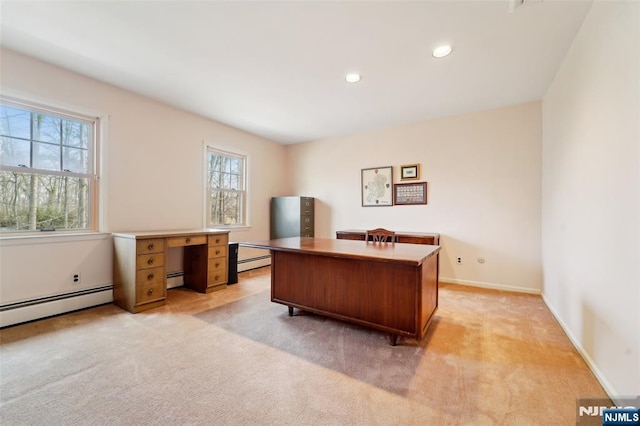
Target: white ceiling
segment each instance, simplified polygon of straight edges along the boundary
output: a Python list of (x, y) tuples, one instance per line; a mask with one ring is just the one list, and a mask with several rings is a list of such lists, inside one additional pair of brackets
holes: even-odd
[[(1, 43), (6, 47), (279, 142), (287, 144), (423, 121), (428, 119), (517, 104), (542, 99), (592, 2), (584, 0), (528, 0), (509, 14), (511, 0), (439, 1), (280, 1), (163, 1), (42, 2), (1, 0)], [(454, 53), (443, 59), (432, 58), (431, 49), (443, 43), (451, 43)], [(358, 84), (345, 83), (344, 73), (357, 70), (363, 77)]]

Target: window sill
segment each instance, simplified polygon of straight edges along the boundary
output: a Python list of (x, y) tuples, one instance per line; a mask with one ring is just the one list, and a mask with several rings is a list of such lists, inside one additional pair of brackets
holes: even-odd
[(54, 231), (52, 232), (47, 232), (42, 235), (36, 234), (4, 235), (0, 235), (0, 247), (39, 244), (52, 244), (65, 242), (69, 242), (93, 240), (100, 240), (110, 238), (111, 234), (104, 232), (76, 232)]
[(208, 229), (215, 229), (226, 230), (232, 232), (236, 232), (247, 231), (251, 229), (251, 227), (247, 225), (213, 225)]

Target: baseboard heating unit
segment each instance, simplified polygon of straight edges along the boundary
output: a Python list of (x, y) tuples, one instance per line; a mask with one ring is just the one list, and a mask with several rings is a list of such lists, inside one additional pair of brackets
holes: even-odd
[(113, 302), (113, 285), (107, 285), (99, 287), (64, 293), (12, 303), (8, 303), (0, 305), (0, 327), (4, 327), (74, 311), (99, 305)]

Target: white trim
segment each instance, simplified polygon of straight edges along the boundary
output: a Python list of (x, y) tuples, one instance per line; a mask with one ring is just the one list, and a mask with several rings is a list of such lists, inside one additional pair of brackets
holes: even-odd
[(0, 327), (4, 327), (66, 313), (113, 302), (113, 289), (105, 289), (104, 291), (57, 300), (23, 307), (0, 312)]
[(110, 118), (109, 114), (98, 117), (99, 123), (99, 128), (96, 134), (96, 155), (95, 174), (98, 180), (96, 187), (96, 196), (94, 197), (97, 204), (95, 208), (95, 229), (99, 232), (107, 229), (108, 195), (109, 194), (108, 187), (108, 159), (106, 147), (108, 143)]
[(215, 225), (215, 229), (222, 229), (227, 230), (231, 232), (240, 232), (247, 231), (251, 230), (251, 227), (247, 225)]
[[(202, 180), (203, 186), (202, 190), (203, 196), (203, 227), (207, 228), (212, 227), (232, 230), (247, 230), (251, 228), (250, 221), (250, 165), (251, 157), (249, 153), (245, 151), (232, 148), (210, 142), (203, 139), (203, 159)], [(221, 154), (241, 158), (244, 160), (244, 194), (243, 213), (244, 223), (239, 225), (209, 225), (209, 218), (210, 215), (207, 189), (208, 167), (208, 154), (211, 150)]]
[(69, 115), (74, 116), (80, 115), (80, 116), (96, 118), (104, 115), (105, 113), (96, 111), (79, 105), (66, 103), (56, 99), (42, 97), (12, 89), (3, 88), (0, 97), (10, 102), (22, 104), (33, 105), (42, 109), (49, 109), (53, 108), (61, 112), (65, 112)]
[(443, 277), (439, 277), (439, 282), (444, 282), (454, 284), (465, 285), (469, 286), (485, 288), (498, 290), (516, 292), (538, 295), (542, 294), (540, 290), (505, 285), (492, 283), (458, 279)]
[[(105, 228), (106, 220), (103, 216), (106, 212), (106, 197), (107, 191), (101, 188), (106, 179), (101, 180), (101, 172), (106, 169), (106, 165), (102, 163), (103, 151), (102, 147), (106, 140), (108, 133), (109, 116), (90, 111), (85, 108), (65, 105), (58, 101), (46, 100), (29, 95), (20, 94), (4, 91), (0, 96), (0, 101), (7, 105), (32, 111), (40, 111), (45, 114), (66, 119), (78, 120), (93, 125), (93, 139), (88, 149), (91, 165), (90, 173), (75, 173), (46, 170), (31, 169), (33, 173), (60, 176), (70, 176), (90, 179), (89, 198), (89, 205), (90, 211), (88, 228), (82, 229), (61, 230), (60, 232), (98, 233)], [(7, 231), (0, 233), (0, 239), (7, 237), (23, 238), (32, 236), (39, 238), (43, 235), (37, 235), (40, 231)], [(28, 172), (21, 168), (2, 166), (6, 170), (15, 170), (21, 172)]]
[(242, 260), (242, 263), (238, 263), (237, 270), (238, 273), (271, 265), (271, 257), (266, 258), (258, 258), (246, 259)]
[(39, 234), (4, 235), (0, 237), (0, 247), (15, 246), (32, 245), (53, 244), (79, 241), (100, 240), (106, 239), (111, 237), (111, 233), (97, 232), (81, 232), (54, 231), (50, 232), (42, 232)]
[(615, 390), (609, 381), (605, 378), (604, 374), (600, 371), (593, 360), (582, 346), (578, 340), (573, 334), (568, 326), (563, 322), (558, 314), (550, 304), (543, 292), (542, 299), (546, 307), (547, 307), (561, 327), (577, 351), (584, 360), (588, 367), (595, 376), (605, 391), (615, 404), (620, 404), (612, 395), (620, 395)]

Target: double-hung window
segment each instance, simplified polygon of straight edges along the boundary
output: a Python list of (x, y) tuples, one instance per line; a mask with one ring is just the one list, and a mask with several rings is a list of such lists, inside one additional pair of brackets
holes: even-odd
[(211, 147), (207, 147), (207, 182), (206, 186), (207, 206), (207, 226), (211, 227), (222, 226), (242, 226), (247, 224), (246, 213), (246, 156), (219, 150)]
[(1, 233), (56, 230), (97, 230), (97, 137), (98, 119), (0, 98), (0, 229)]

